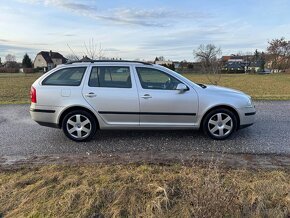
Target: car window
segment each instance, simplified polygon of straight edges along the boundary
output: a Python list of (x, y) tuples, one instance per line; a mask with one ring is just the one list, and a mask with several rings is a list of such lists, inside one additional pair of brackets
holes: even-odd
[(152, 89), (171, 90), (175, 90), (177, 86), (181, 82), (175, 78), (167, 74), (166, 73), (156, 69), (143, 67), (136, 67), (137, 72), (141, 85), (143, 89)]
[(129, 67), (119, 66), (99, 66), (97, 67), (93, 67), (90, 76), (88, 85), (91, 87), (98, 87), (117, 88), (131, 88), (132, 84), (130, 74), (130, 69)]
[(43, 80), (42, 85), (46, 85), (65, 86), (78, 86), (80, 85), (84, 74), (86, 70), (86, 67), (72, 67), (74, 68), (69, 68), (61, 69), (48, 76), (48, 77)]

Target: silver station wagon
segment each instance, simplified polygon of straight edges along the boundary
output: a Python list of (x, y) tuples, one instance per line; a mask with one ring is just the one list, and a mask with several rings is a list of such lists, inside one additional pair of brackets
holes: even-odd
[(75, 141), (88, 141), (94, 136), (97, 130), (110, 129), (202, 129), (206, 135), (214, 139), (222, 140), (227, 138), (239, 129), (252, 125), (254, 122), (256, 111), (250, 96), (238, 91), (221, 87), (194, 83), (181, 75), (162, 66), (134, 61), (93, 61), (89, 62), (77, 62), (61, 65), (45, 74), (35, 81), (31, 88), (31, 104), (30, 111), (32, 119), (41, 125), (51, 127), (61, 128), (67, 137)]

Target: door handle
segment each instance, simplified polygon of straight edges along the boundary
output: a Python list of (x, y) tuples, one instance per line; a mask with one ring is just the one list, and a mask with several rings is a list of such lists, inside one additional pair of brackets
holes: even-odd
[(141, 98), (146, 99), (152, 98), (153, 97), (148, 94), (144, 94), (146, 95), (141, 96)]
[(90, 97), (90, 98), (98, 96), (94, 93), (92, 92), (89, 93), (85, 94), (86, 97)]

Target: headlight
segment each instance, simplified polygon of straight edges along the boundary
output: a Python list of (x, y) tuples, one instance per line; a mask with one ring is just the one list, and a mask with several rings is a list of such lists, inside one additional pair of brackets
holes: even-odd
[(248, 98), (247, 107), (252, 107), (253, 105), (251, 97)]

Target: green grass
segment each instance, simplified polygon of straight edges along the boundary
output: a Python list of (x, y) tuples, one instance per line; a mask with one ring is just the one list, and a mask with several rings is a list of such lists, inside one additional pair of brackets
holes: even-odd
[[(252, 96), (256, 100), (290, 100), (290, 74), (282, 74), (260, 75), (246, 75), (242, 74), (238, 75), (233, 75), (223, 74), (220, 81), (219, 85), (236, 89), (243, 91), (248, 94)], [(26, 74), (28, 75), (17, 73), (19, 74), (0, 74), (0, 104), (22, 104), (30, 102), (29, 97), (29, 93), (31, 85), (41, 74)], [(209, 83), (206, 75), (200, 74), (185, 74), (183, 75), (195, 82), (204, 83)]]
[(0, 172), (0, 216), (8, 217), (175, 217), (282, 217), (290, 217), (290, 174), (284, 171), (221, 170), (213, 166), (209, 167), (188, 167), (176, 165), (170, 166), (144, 165), (134, 165), (129, 165), (49, 166), (31, 169), (27, 168)]

